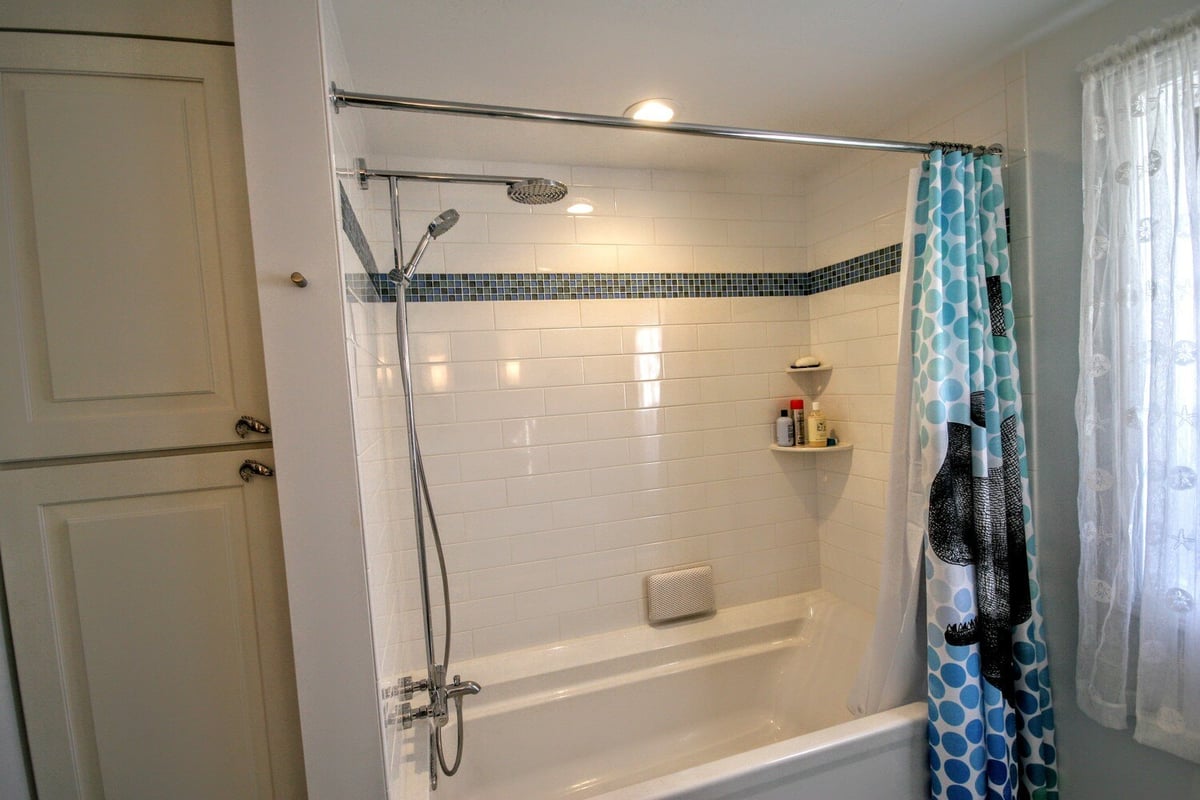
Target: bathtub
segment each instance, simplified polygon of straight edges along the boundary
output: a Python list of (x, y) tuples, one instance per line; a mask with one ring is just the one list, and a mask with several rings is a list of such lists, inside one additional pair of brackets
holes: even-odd
[[(926, 796), (925, 704), (916, 704), (854, 720), (844, 706), (867, 640), (871, 617), (821, 590), (722, 610), (708, 619), (655, 628), (645, 626), (457, 664), (452, 671), (483, 684), (484, 692), (465, 701), (465, 759), (458, 775), (443, 779), (434, 797), (443, 800), (537, 800), (557, 798), (618, 800), (748, 798), (803, 800), (893, 800)], [(445, 742), (453, 748), (454, 724), (444, 731)]]

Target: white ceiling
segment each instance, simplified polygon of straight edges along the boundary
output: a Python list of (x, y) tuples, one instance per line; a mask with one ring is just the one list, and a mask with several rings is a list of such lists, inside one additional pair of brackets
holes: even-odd
[[(679, 121), (857, 136), (876, 136), (888, 124), (935, 96), (939, 85), (953, 86), (1034, 38), (1107, 0), (609, 0), (332, 0), (351, 75), (331, 77), (340, 84), (373, 93), (618, 115), (632, 102), (647, 97), (670, 97), (682, 103)], [(664, 134), (383, 111), (365, 111), (368, 141), (373, 152), (459, 159), (801, 174), (818, 162), (823, 149), (776, 144), (754, 144)]]

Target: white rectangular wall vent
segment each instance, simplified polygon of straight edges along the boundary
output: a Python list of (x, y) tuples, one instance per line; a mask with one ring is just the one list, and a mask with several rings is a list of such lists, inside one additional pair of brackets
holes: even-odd
[(715, 613), (715, 599), (713, 586), (712, 569), (709, 564), (654, 574), (646, 577), (646, 587), (648, 622), (652, 624), (664, 623), (684, 618)]

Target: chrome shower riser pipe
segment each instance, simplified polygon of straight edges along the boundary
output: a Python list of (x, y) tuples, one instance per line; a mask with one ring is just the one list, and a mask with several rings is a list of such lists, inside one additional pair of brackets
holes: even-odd
[[(429, 686), (428, 691), (437, 717), (444, 713), (444, 708), (437, 708), (442, 697), (440, 675), (434, 652), (434, 640), (424, 524), (421, 500), (420, 480), (414, 404), (412, 397), (412, 387), (405, 295), (407, 280), (396, 280), (398, 345), (405, 403), (405, 413), (408, 430), (408, 450), (419, 578), (423, 616), (423, 622)], [(389, 191), (395, 271), (400, 275), (404, 270), (401, 237), (398, 179), (392, 178), (389, 182)]]
[[(407, 701), (415, 691), (426, 691), (429, 697), (429, 703), (414, 709), (407, 703), (402, 704), (398, 713), (389, 712), (386, 724), (397, 722), (407, 729), (418, 719), (429, 719), (430, 771), (430, 788), (436, 790), (440, 774), (455, 775), (461, 765), (463, 753), (463, 724), (462, 697), (480, 693), (481, 686), (473, 681), (462, 681), (459, 674), (448, 684), (446, 674), (449, 663), (452, 631), (447, 565), (422, 459), (416, 426), (407, 313), (407, 290), (410, 279), (429, 243), (450, 229), (460, 219), (455, 209), (447, 209), (432, 220), (407, 265), (403, 262), (398, 177), (389, 177), (389, 196), (392, 226), (394, 268), (388, 273), (397, 291), (396, 324), (397, 344), (403, 388), (412, 499), (427, 669), (427, 679), (414, 681), (407, 675), (399, 684), (399, 694)], [(441, 663), (436, 660), (426, 541), (425, 511), (441, 574), (445, 618), (444, 653)], [(449, 707), (452, 700), (455, 707), (457, 722), (457, 746), (452, 764), (447, 763), (442, 741), (442, 729), (449, 723)]]

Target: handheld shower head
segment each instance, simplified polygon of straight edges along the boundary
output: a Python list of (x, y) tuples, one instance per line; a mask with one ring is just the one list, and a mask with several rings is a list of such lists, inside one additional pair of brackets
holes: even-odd
[(458, 222), (460, 215), (454, 208), (444, 211), (433, 219), (420, 239), (408, 264), (404, 267), (401, 275), (403, 282), (407, 283), (415, 272), (420, 261), (425, 251), (431, 242), (445, 233)]
[(428, 235), (435, 239), (439, 238), (443, 234), (451, 228), (459, 221), (460, 215), (455, 209), (451, 208), (441, 213), (431, 221), (427, 228)]

